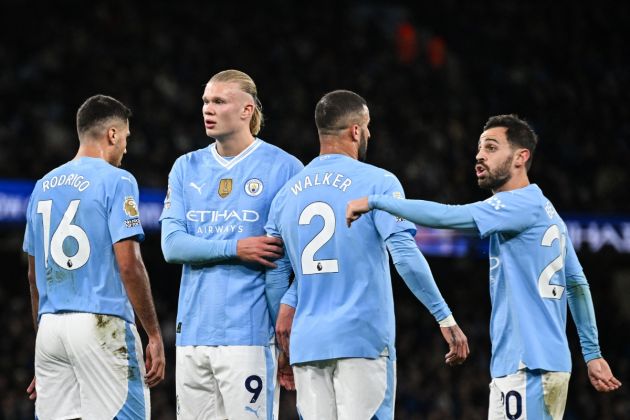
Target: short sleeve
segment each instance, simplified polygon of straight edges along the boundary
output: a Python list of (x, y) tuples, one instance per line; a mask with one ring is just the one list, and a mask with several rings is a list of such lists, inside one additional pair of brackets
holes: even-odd
[[(375, 225), (382, 239), (385, 240), (394, 233), (408, 231), (415, 237), (416, 229), (414, 224), (406, 220), (381, 210), (376, 210), (372, 212)], [(385, 173), (382, 182), (377, 189), (376, 194), (391, 196), (397, 199), (405, 199), (403, 187), (397, 178), (392, 173)]]
[(139, 193), (137, 183), (134, 177), (128, 173), (123, 174), (125, 175), (117, 174), (118, 178), (114, 180), (113, 193), (109, 201), (110, 206), (108, 220), (110, 234), (112, 239), (112, 244), (127, 238), (136, 236), (139, 241), (144, 240), (144, 233), (141, 224), (138, 211)]
[(183, 194), (182, 175), (182, 162), (184, 157), (179, 157), (173, 166), (168, 178), (168, 185), (162, 213), (160, 217), (160, 221), (167, 218), (181, 220), (186, 220), (186, 215), (185, 203)]
[(34, 236), (33, 227), (33, 222), (31, 218), (32, 210), (32, 204), (34, 193), (30, 197), (27, 207), (26, 216), (26, 226), (24, 235), (23, 246), (23, 251), (28, 254), (34, 256), (35, 252), (33, 241)]
[(478, 228), (481, 237), (483, 238), (495, 233), (511, 233), (516, 234), (521, 232), (533, 225), (538, 218), (540, 209), (533, 200), (528, 200), (527, 196), (509, 191), (498, 193), (483, 201), (465, 205), (470, 211)]

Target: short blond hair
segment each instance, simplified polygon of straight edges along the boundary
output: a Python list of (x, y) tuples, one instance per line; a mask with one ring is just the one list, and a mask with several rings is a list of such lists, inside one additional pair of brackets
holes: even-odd
[(237, 83), (239, 87), (242, 91), (251, 95), (254, 101), (255, 108), (250, 121), (250, 131), (252, 135), (256, 136), (261, 130), (263, 123), (262, 105), (258, 97), (257, 88), (252, 78), (245, 73), (238, 70), (230, 69), (219, 72), (213, 76), (208, 83), (217, 82), (229, 83), (230, 82)]

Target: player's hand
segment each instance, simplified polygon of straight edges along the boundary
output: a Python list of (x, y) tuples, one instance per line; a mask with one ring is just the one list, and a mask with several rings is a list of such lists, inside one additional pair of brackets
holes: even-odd
[(292, 306), (281, 303), (276, 324), (276, 339), (280, 350), (284, 352), (288, 356), (290, 355), (289, 351), (290, 343), (290, 337), (295, 310)]
[(36, 387), (36, 379), (34, 376), (26, 391), (28, 395), (29, 400), (36, 400), (37, 396)]
[(449, 347), (449, 351), (445, 356), (445, 361), (447, 365), (454, 366), (462, 364), (467, 358), (470, 353), (467, 338), (457, 324), (450, 327), (440, 327), (441, 332)]
[(354, 200), (348, 202), (346, 210), (346, 218), (347, 226), (350, 227), (352, 223), (358, 219), (362, 214), (366, 213), (370, 210), (368, 203), (368, 197), (362, 197), (362, 198)]
[(614, 377), (608, 364), (604, 358), (598, 358), (592, 360), (587, 363), (588, 373), (589, 380), (595, 389), (600, 392), (609, 392), (618, 389), (622, 384), (618, 379)]
[(161, 336), (150, 338), (146, 348), (146, 361), (145, 365), (146, 369), (145, 380), (146, 384), (150, 387), (155, 386), (163, 380), (165, 375), (165, 357), (163, 343)]
[(270, 268), (275, 268), (277, 265), (270, 261), (280, 258), (283, 254), (282, 241), (280, 238), (265, 236), (258, 236), (254, 237), (248, 237), (237, 241), (237, 257), (244, 262), (253, 263), (257, 263)]
[(295, 390), (294, 376), (293, 373), (292, 368), (290, 365), (288, 356), (284, 352), (280, 351), (278, 358), (278, 382), (281, 386), (290, 391)]

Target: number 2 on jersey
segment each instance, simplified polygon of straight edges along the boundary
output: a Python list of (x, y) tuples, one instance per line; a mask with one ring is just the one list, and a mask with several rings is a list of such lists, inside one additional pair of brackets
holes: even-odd
[(564, 259), (566, 251), (566, 239), (557, 225), (552, 225), (546, 230), (541, 243), (542, 246), (550, 247), (556, 239), (560, 241), (560, 255), (547, 265), (538, 278), (538, 287), (541, 297), (552, 299), (560, 299), (564, 290), (563, 286), (551, 284), (550, 282), (555, 273), (561, 270), (564, 266)]
[[(75, 270), (85, 265), (89, 258), (90, 254), (90, 244), (86, 232), (80, 227), (71, 223), (75, 216), (81, 200), (72, 200), (67, 208), (61, 221), (50, 239), (52, 200), (44, 200), (37, 203), (37, 213), (42, 215), (44, 243), (44, 252), (45, 266), (48, 267), (48, 259), (50, 255), (55, 263), (59, 266), (69, 270)], [(76, 252), (73, 256), (68, 256), (63, 249), (64, 242), (69, 236), (76, 240), (78, 247)]]
[(307, 244), (302, 252), (301, 259), (302, 273), (305, 275), (338, 272), (338, 259), (318, 260), (314, 260), (315, 253), (331, 239), (334, 234), (336, 225), (336, 221), (333, 209), (329, 204), (322, 202), (314, 202), (305, 207), (299, 218), (299, 225), (307, 225), (311, 223), (313, 217), (318, 216), (323, 217), (324, 225), (321, 231)]

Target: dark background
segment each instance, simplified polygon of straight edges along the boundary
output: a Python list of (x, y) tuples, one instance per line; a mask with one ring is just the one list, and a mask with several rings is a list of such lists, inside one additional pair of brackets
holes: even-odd
[[(89, 96), (100, 92), (121, 99), (134, 110), (128, 152), (123, 163), (144, 187), (165, 188), (168, 171), (178, 155), (207, 145), (201, 118), (201, 97), (205, 83), (213, 73), (232, 67), (246, 72), (256, 81), (267, 121), (260, 137), (289, 151), (306, 164), (319, 152), (313, 114), (316, 101), (328, 91), (340, 88), (355, 90), (368, 100), (372, 117), (369, 162), (397, 173), (409, 197), (464, 204), (488, 196), (477, 188), (473, 170), (477, 139), (488, 116), (514, 112), (530, 121), (541, 138), (530, 176), (552, 200), (560, 213), (630, 217), (628, 194), (630, 146), (630, 74), (627, 26), (630, 21), (630, 5), (605, 1), (580, 6), (566, 2), (429, 2), (264, 2), (258, 7), (221, 2), (179, 2), (155, 1), (141, 5), (118, 1), (4, 2), (0, 12), (0, 179), (35, 179), (74, 156), (78, 144), (74, 127), (75, 110)], [(394, 274), (398, 330), (398, 379), (396, 419), (487, 419), (489, 362), (487, 261), (476, 253), (464, 258), (429, 258), (436, 280), (470, 342), (472, 352), (468, 363), (452, 370), (441, 363), (446, 349), (433, 319)], [(3, 269), (0, 303), (3, 337), (0, 343), (0, 419), (33, 418), (33, 408), (24, 391), (32, 376), (34, 337), (31, 322), (25, 260), (21, 251), (23, 225), (0, 226), (0, 263)], [(604, 355), (622, 382), (629, 380), (630, 268), (628, 256), (606, 246), (598, 252), (581, 251), (579, 256), (591, 285)], [(167, 380), (152, 391), (153, 419), (174, 419), (174, 328), (180, 268), (163, 262), (157, 233), (149, 234), (142, 248), (164, 334), (168, 359)], [(630, 397), (626, 385), (614, 394), (599, 395), (589, 383), (572, 322), (568, 325), (574, 364), (565, 419), (630, 419)], [(283, 419), (294, 419), (294, 394), (283, 393), (281, 413)]]

